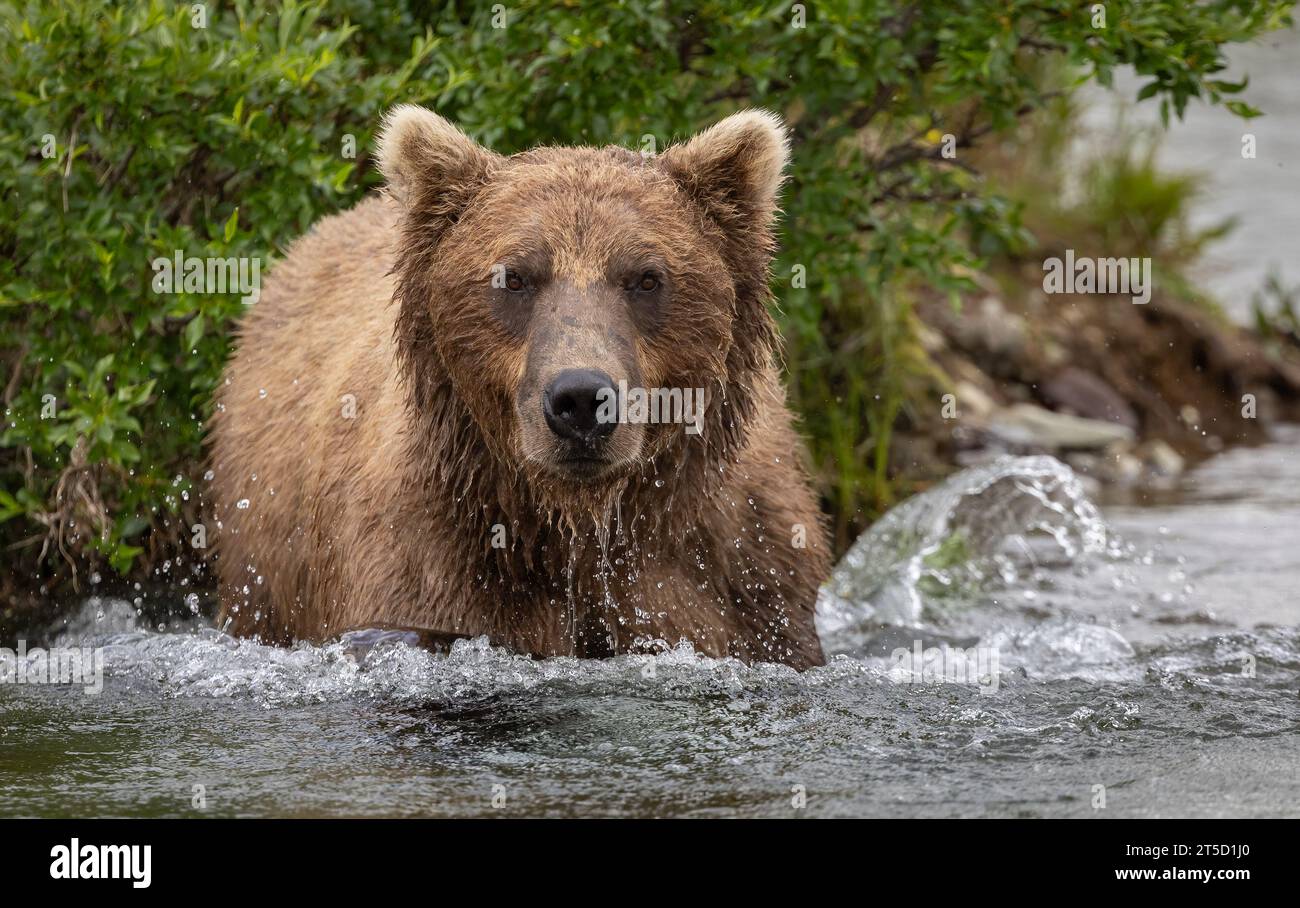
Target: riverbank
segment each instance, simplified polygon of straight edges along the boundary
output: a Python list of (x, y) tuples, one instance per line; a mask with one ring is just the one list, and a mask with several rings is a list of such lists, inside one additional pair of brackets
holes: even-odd
[[(1265, 442), (1273, 425), (1300, 421), (1300, 335), (1295, 316), (1300, 290), (1271, 279), (1275, 256), (1236, 256), (1226, 274), (1221, 246), (1241, 250), (1235, 232), (1249, 225), (1227, 219), (1244, 204), (1264, 223), (1285, 224), (1291, 215), (1287, 193), (1237, 199), (1221, 196), (1257, 184), (1189, 168), (1217, 159), (1219, 169), (1233, 174), (1256, 163), (1240, 157), (1242, 121), (1221, 110), (1201, 109), (1191, 150), (1178, 122), (1165, 134), (1149, 115), (1135, 118), (1122, 95), (1094, 91), (1068, 97), (1025, 123), (1011, 138), (974, 154), (972, 167), (1015, 205), (1026, 232), (1021, 245), (993, 245), (984, 268), (968, 275), (976, 289), (954, 306), (948, 298), (919, 291), (909, 339), (919, 353), (904, 407), (889, 439), (890, 505), (963, 467), (1007, 453), (1048, 454), (1060, 458), (1097, 486), (1138, 495), (1170, 488), (1188, 468), (1223, 450)], [(1052, 292), (1084, 287), (1061, 281), (1058, 267), (1085, 260), (1099, 268), (1120, 258), (1133, 268), (1129, 285), (1115, 292)], [(1220, 301), (1198, 277), (1209, 260), (1218, 268), (1217, 287), (1252, 287), (1255, 292)], [(837, 545), (846, 546), (871, 522), (871, 514), (837, 525)], [(1288, 32), (1274, 63), (1285, 68), (1285, 47), (1300, 40)], [(1293, 124), (1300, 110), (1283, 105), (1279, 117)], [(1132, 76), (1120, 74), (1125, 88), (1132, 88)]]
[(959, 312), (938, 301), (921, 306), (923, 343), (950, 383), (931, 411), (919, 411), (898, 435), (891, 462), (900, 475), (933, 478), (1002, 453), (1051, 454), (1098, 481), (1128, 487), (1169, 486), (1187, 467), (1234, 445), (1260, 444), (1273, 424), (1300, 420), (1300, 348), (1274, 347), (1201, 304), (1158, 291), (1148, 304), (1133, 304), (1126, 295), (1049, 295), (1033, 288), (1034, 262), (1021, 266), (1019, 300), (993, 291)]

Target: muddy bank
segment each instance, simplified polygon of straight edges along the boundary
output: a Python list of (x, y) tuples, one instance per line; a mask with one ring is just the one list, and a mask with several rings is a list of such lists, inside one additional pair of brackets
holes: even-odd
[(1300, 421), (1300, 345), (1266, 343), (1253, 332), (1233, 324), (1207, 304), (1188, 300), (1158, 286), (1147, 304), (1134, 304), (1127, 295), (1044, 293), (1040, 258), (1020, 263), (1000, 281), (982, 278), (983, 292), (956, 310), (945, 301), (930, 301), (918, 306), (920, 342), (943, 373), (929, 390), (935, 405), (907, 412), (891, 451), (891, 471), (906, 482), (921, 487), (957, 468), (1004, 453), (1051, 453), (1098, 482), (1139, 489), (1171, 485), (1187, 467), (1230, 446), (1264, 442), (1270, 423)]

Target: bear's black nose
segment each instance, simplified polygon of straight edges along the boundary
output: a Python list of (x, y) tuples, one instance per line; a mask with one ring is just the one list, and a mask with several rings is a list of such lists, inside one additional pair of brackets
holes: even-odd
[(584, 369), (563, 371), (555, 377), (543, 392), (543, 411), (547, 424), (554, 433), (564, 439), (589, 443), (612, 432), (617, 422), (617, 392), (611, 379), (602, 372)]

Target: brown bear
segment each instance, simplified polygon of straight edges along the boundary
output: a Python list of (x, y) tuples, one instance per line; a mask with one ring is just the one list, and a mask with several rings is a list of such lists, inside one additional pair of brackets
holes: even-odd
[(778, 344), (768, 286), (777, 198), (789, 152), (784, 126), (768, 112), (743, 111), (655, 157), (620, 148), (542, 147), (507, 157), (490, 152), (423, 107), (401, 106), (387, 116), (376, 155), (388, 190), (316, 225), (280, 262), (242, 324), (210, 427), (222, 627), (270, 642), (320, 641), (353, 629), (398, 626), (442, 637), (481, 636), (522, 654), (600, 657), (691, 643), (698, 653), (807, 668), (824, 662), (813, 619), (817, 587), (828, 571), (828, 542), (774, 361)]

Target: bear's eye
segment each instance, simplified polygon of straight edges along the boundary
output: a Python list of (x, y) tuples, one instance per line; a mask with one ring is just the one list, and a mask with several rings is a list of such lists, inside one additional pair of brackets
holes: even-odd
[(646, 271), (637, 280), (635, 284), (635, 289), (640, 292), (645, 293), (650, 293), (655, 291), (660, 288), (661, 282), (658, 276), (654, 272)]
[(505, 286), (507, 290), (513, 293), (519, 293), (524, 291), (526, 284), (524, 280), (520, 274), (514, 271), (508, 271), (505, 276)]

